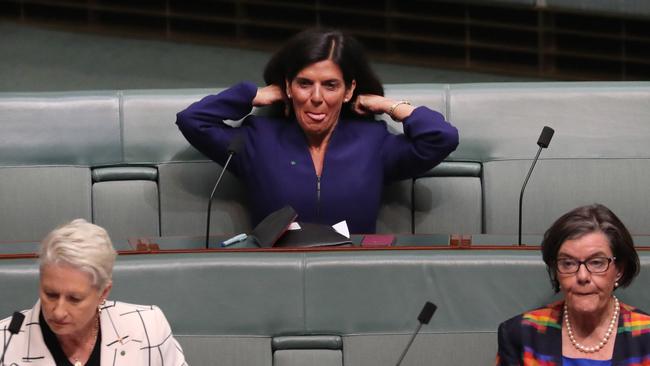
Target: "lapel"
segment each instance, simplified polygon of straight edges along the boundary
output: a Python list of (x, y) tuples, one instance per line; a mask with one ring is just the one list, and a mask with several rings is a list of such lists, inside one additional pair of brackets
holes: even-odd
[(553, 320), (555, 324), (554, 330), (549, 334), (552, 334), (551, 339), (550, 337), (551, 349), (555, 351), (553, 355), (557, 365), (563, 365), (562, 352), (562, 325), (563, 319), (564, 301), (560, 301), (553, 304)]
[(114, 366), (145, 365), (150, 364), (151, 358), (149, 343), (146, 330), (142, 332), (144, 322), (139, 312), (151, 310), (147, 308), (129, 305), (114, 301), (106, 301), (101, 307), (100, 322), (102, 331), (101, 350), (101, 366)]
[(549, 305), (549, 321), (553, 324), (548, 331), (548, 339), (546, 340), (550, 345), (549, 347), (552, 351), (552, 355), (556, 365), (562, 365), (562, 325), (563, 317), (564, 301), (558, 301)]
[(10, 359), (17, 365), (50, 366), (54, 364), (53, 358), (46, 346), (44, 341), (39, 323), (40, 305), (40, 299), (32, 308), (25, 313), (25, 318), (21, 327), (19, 334), (12, 339), (12, 343), (20, 346), (12, 356), (8, 352), (5, 364), (10, 365)]
[(625, 365), (627, 360), (631, 357), (630, 350), (638, 340), (635, 340), (630, 331), (630, 325), (633, 321), (632, 317), (633, 307), (620, 302), (620, 310), (616, 335), (612, 359), (612, 365)]
[(544, 307), (530, 311), (523, 314), (522, 324), (524, 325), (523, 338), (525, 336), (524, 345), (530, 345), (530, 349), (524, 349), (523, 352), (524, 365), (550, 365), (548, 366), (562, 365), (562, 339), (561, 326), (563, 302), (559, 301), (548, 305)]
[[(143, 313), (152, 311), (152, 307), (127, 304), (114, 301), (107, 301), (101, 308), (100, 320), (101, 330), (101, 366), (117, 366), (150, 365), (152, 360), (157, 358), (151, 353), (156, 351), (157, 345), (151, 345), (148, 334), (156, 334), (158, 324), (145, 324)], [(39, 323), (40, 305), (40, 299), (31, 310), (25, 311), (25, 319), (19, 333), (13, 337), (5, 359), (5, 364), (20, 366), (51, 366), (55, 364), (53, 358), (45, 344)]]

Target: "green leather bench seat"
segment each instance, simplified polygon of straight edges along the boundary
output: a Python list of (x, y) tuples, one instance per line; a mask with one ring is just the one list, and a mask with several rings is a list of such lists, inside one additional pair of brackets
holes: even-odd
[(93, 217), (94, 221), (109, 229), (112, 236), (118, 239), (136, 236), (150, 237), (159, 235), (159, 214), (158, 173), (156, 167), (144, 166), (97, 167), (91, 171), (93, 182), (92, 189)]
[[(344, 365), (393, 365), (417, 324), (416, 318), (425, 301), (430, 300), (439, 306), (430, 324), (424, 326), (409, 355), (409, 364), (420, 364), (436, 360), (438, 364), (491, 365), (496, 351), (496, 329), (499, 322), (525, 310), (551, 301), (554, 297), (539, 251), (493, 250), (454, 251), (450, 250), (397, 251), (311, 252), (281, 253), (219, 253), (128, 255), (119, 255), (115, 269), (112, 298), (124, 301), (160, 305), (184, 348), (189, 364), (250, 365), (271, 365), (272, 359), (287, 365), (311, 358), (327, 360), (323, 364), (336, 364), (340, 356)], [(0, 314), (10, 314), (14, 309), (31, 307), (37, 296), (38, 271), (34, 260), (1, 260), (0, 265), (0, 292), (7, 301), (0, 302)], [(630, 288), (618, 292), (621, 300), (650, 310), (650, 293), (644, 289), (650, 278), (650, 252), (641, 252), (641, 275)]]
[[(176, 113), (195, 101), (210, 93), (217, 93), (221, 89), (180, 89), (178, 90), (155, 90), (127, 91), (123, 93), (124, 154), (125, 162), (131, 164), (156, 164), (158, 172), (160, 236), (196, 235), (205, 231), (207, 200), (221, 168), (191, 147), (174, 124)], [(245, 192), (238, 181), (227, 172), (214, 198), (211, 225), (211, 233), (232, 233), (250, 231), (250, 225), (246, 207)]]
[[(582, 82), (574, 83), (389, 84), (385, 90), (389, 97), (410, 99), (415, 105), (426, 105), (443, 113), (460, 131), (460, 146), (445, 162), (418, 178), (387, 185), (377, 223), (379, 233), (412, 233), (515, 234), (517, 230), (517, 201), (522, 182), (537, 150), (536, 140), (544, 124), (555, 128), (556, 134), (549, 148), (544, 151), (527, 188), (524, 201), (523, 234), (540, 235), (558, 215), (578, 205), (601, 202), (613, 208), (636, 235), (647, 234), (647, 209), (650, 205), (646, 187), (650, 184), (647, 140), (650, 135), (650, 82)], [(37, 241), (54, 226), (76, 217), (84, 217), (108, 228), (116, 242), (126, 242), (127, 238), (159, 236), (200, 236), (205, 230), (207, 199), (221, 168), (191, 147), (174, 125), (175, 114), (193, 101), (220, 89), (182, 89), (174, 90), (139, 90), (108, 92), (0, 94), (0, 207), (12, 207), (0, 213), (1, 241)], [(228, 172), (214, 199), (211, 232), (224, 235), (250, 231), (245, 188)], [(402, 132), (402, 124), (386, 121), (394, 134)]]
[[(398, 182), (386, 187), (378, 220), (377, 231), (385, 233), (481, 233), (481, 203), (482, 197), (480, 184), (481, 164), (476, 162), (446, 161), (415, 180)], [(386, 86), (386, 96), (398, 99), (407, 99), (415, 105), (424, 105), (441, 113), (449, 120), (449, 84), (393, 84)], [(395, 133), (403, 133), (402, 124), (383, 116), (389, 127)]]
[[(0, 98), (1, 118), (0, 205), (17, 209), (3, 211), (0, 222), (2, 241), (37, 241), (53, 227), (73, 218), (83, 217), (107, 228), (116, 243), (135, 237), (199, 235), (204, 232), (207, 198), (221, 168), (201, 155), (188, 144), (173, 123), (177, 112), (208, 93), (217, 93), (219, 89), (179, 89), (175, 90), (139, 90), (106, 92), (1, 94)], [(475, 170), (480, 170), (479, 163), (468, 169), (455, 162), (439, 166), (418, 183), (418, 192), (425, 191), (425, 200), (413, 199), (415, 181), (398, 182), (387, 187), (378, 222), (379, 231), (392, 233), (480, 231), (480, 212), (475, 211), (480, 194), (480, 184)], [(250, 230), (245, 190), (233, 176), (227, 173), (214, 199), (211, 233), (236, 233)], [(396, 97), (406, 97), (417, 104), (424, 104), (445, 113), (448, 86), (440, 84), (387, 85), (387, 93)], [(397, 133), (402, 133), (402, 125), (388, 120), (390, 129)], [(462, 179), (467, 173), (474, 179), (467, 184)], [(417, 213), (413, 210), (416, 202), (420, 202)]]
[(523, 181), (538, 148), (536, 141), (544, 125), (554, 127), (555, 134), (548, 149), (543, 152), (527, 187), (524, 202), (523, 228), (525, 233), (540, 234), (561, 214), (580, 205), (601, 202), (617, 213), (634, 234), (648, 234), (647, 208), (650, 204), (647, 187), (650, 182), (650, 150), (647, 145), (650, 128), (650, 82), (627, 82), (605, 83), (584, 82), (580, 83), (525, 83), (452, 85), (450, 92), (449, 107), (451, 111), (449, 117), (458, 127), (461, 133), (461, 144), (449, 159), (463, 161), (474, 160), (482, 163), (483, 216), (485, 221), (484, 232), (490, 234), (517, 233), (517, 211), (519, 194)]
[(121, 161), (119, 107), (117, 95), (112, 92), (85, 92), (81, 93), (0, 93), (0, 208), (0, 230), (3, 241), (35, 240), (43, 236), (54, 227), (73, 217), (92, 219), (91, 183), (89, 166), (117, 163)]

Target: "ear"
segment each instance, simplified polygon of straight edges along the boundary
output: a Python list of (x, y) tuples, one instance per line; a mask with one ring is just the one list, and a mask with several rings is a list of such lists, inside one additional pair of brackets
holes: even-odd
[(345, 97), (344, 95), (344, 99), (346, 102), (350, 101), (354, 93), (354, 91), (356, 87), (356, 80), (353, 79), (350, 85), (346, 90)]
[(616, 277), (616, 281), (619, 281), (622, 277), (625, 271), (625, 268), (623, 264), (619, 265), (620, 264), (615, 262), (616, 265), (615, 266), (617, 272)]
[(285, 79), (285, 93), (290, 99), (290, 81), (287, 79)]
[(101, 291), (100, 296), (100, 303), (106, 300), (108, 297), (112, 288), (112, 281), (109, 281), (105, 288)]

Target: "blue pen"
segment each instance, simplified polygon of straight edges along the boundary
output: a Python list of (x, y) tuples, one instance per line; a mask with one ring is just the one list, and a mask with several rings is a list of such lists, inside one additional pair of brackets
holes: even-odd
[(247, 235), (246, 233), (242, 233), (237, 235), (222, 242), (221, 245), (222, 247), (226, 247), (233, 244), (243, 241), (247, 239)]

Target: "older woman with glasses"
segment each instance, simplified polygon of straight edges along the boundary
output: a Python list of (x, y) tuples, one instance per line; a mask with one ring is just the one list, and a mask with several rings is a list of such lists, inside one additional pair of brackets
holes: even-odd
[(554, 290), (564, 294), (564, 300), (524, 313), (506, 321), (499, 326), (497, 365), (594, 366), (617, 365), (650, 365), (650, 316), (632, 306), (622, 303), (613, 294), (617, 287), (627, 287), (639, 272), (640, 264), (630, 233), (614, 213), (602, 205), (597, 204), (577, 208), (560, 217), (545, 233), (542, 245), (542, 253)]

